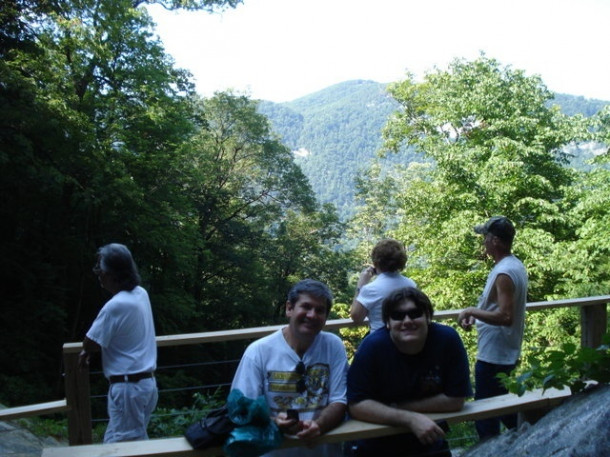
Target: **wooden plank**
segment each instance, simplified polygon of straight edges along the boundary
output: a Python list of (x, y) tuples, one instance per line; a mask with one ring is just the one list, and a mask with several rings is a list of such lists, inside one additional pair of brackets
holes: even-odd
[(92, 443), (92, 425), (90, 396), (90, 387), (89, 370), (79, 368), (79, 357), (78, 353), (64, 353), (64, 366), (65, 374), (64, 379), (66, 399), (69, 406), (67, 417), (68, 417), (68, 425), (69, 443), (72, 445)]
[[(145, 441), (65, 447), (49, 447), (43, 449), (42, 457), (183, 457), (215, 457), (223, 455), (221, 447), (194, 451), (183, 436)], [(544, 392), (540, 390), (529, 392), (520, 397), (510, 394), (477, 401), (468, 402), (462, 410), (457, 412), (427, 414), (434, 420), (446, 420), (450, 423), (455, 423), (485, 418), (515, 412), (553, 406), (558, 404), (571, 395), (569, 389), (550, 389)], [(391, 435), (406, 432), (404, 428), (387, 426), (354, 420), (349, 420), (328, 433), (314, 440), (312, 444), (332, 443)], [(281, 448), (300, 446), (304, 444), (301, 440), (286, 438), (282, 444)]]
[(10, 420), (34, 416), (49, 414), (66, 412), (68, 408), (66, 399), (24, 406), (7, 408), (0, 410), (0, 420)]
[(182, 457), (215, 457), (223, 455), (221, 448), (213, 448), (197, 451), (193, 449), (184, 437), (156, 439), (145, 441), (138, 441), (117, 443), (84, 445), (65, 447), (48, 447), (43, 449), (42, 457), (163, 457), (179, 456)]
[[(449, 424), (494, 417), (500, 415), (546, 407), (555, 406), (571, 395), (570, 389), (549, 389), (543, 393), (541, 389), (526, 393), (520, 397), (513, 394), (509, 394), (476, 401), (467, 402), (462, 410), (448, 413), (430, 413), (426, 415), (435, 421), (446, 420)], [(404, 433), (406, 429), (399, 427), (395, 427), (354, 420), (350, 420), (342, 424), (319, 439), (320, 442), (339, 442), (390, 435), (400, 433)]]
[[(156, 336), (157, 347), (177, 346), (182, 345), (201, 344), (236, 340), (255, 339), (271, 334), (287, 324), (280, 325), (255, 327), (239, 329), (171, 335)], [(327, 330), (336, 330), (341, 328), (358, 326), (363, 324), (356, 324), (350, 319), (336, 319), (327, 321), (325, 328)], [(63, 349), (64, 353), (79, 353), (82, 349), (82, 342), (64, 343)]]
[[(283, 325), (257, 327), (228, 330), (172, 335), (157, 336), (156, 340), (159, 347), (175, 346), (247, 339), (256, 339), (269, 334), (284, 326)], [(537, 311), (545, 309), (573, 306), (584, 307), (610, 303), (610, 295), (599, 296), (527, 303), (527, 311)], [(336, 319), (327, 321), (325, 329), (332, 330), (349, 327), (356, 327), (365, 324), (356, 324), (350, 319)], [(455, 319), (459, 314), (460, 310), (445, 310), (435, 312), (434, 319), (439, 320)], [(82, 348), (82, 342), (65, 343), (63, 349), (64, 353), (78, 353)]]
[(608, 312), (606, 302), (595, 306), (581, 307), (581, 347), (598, 348), (602, 343), (603, 334), (607, 331), (607, 316)]
[(527, 303), (527, 311), (536, 311), (544, 309), (575, 306), (582, 307), (593, 306), (608, 303), (610, 303), (610, 295), (602, 295), (604, 296), (582, 297), (583, 298), (566, 299)]

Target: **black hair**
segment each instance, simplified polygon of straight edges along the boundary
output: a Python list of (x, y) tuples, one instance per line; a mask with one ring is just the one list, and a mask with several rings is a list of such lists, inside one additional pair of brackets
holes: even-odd
[(328, 315), (333, 304), (333, 297), (331, 292), (327, 285), (319, 281), (311, 279), (304, 279), (295, 284), (289, 291), (287, 299), (290, 304), (293, 305), (298, 301), (301, 294), (308, 294), (319, 299), (323, 299), (326, 303), (326, 314)]
[(385, 298), (382, 304), (382, 319), (385, 325), (388, 323), (390, 314), (402, 303), (407, 300), (413, 301), (416, 307), (423, 310), (428, 321), (432, 318), (434, 312), (432, 304), (427, 295), (417, 288), (411, 287), (406, 287), (404, 288), (396, 289)]

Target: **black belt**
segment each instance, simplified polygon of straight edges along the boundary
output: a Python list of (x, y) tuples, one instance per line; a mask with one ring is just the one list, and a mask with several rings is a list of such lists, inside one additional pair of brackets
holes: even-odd
[(134, 383), (147, 378), (152, 378), (155, 374), (152, 372), (142, 372), (144, 373), (139, 373), (124, 375), (117, 375), (108, 377), (110, 384), (122, 382), (132, 382)]

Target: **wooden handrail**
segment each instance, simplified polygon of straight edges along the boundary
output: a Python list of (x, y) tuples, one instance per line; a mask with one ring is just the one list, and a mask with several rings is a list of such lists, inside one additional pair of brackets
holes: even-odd
[[(66, 395), (70, 409), (68, 414), (71, 444), (80, 444), (91, 443), (91, 432), (90, 428), (91, 416), (88, 377), (86, 372), (74, 369), (78, 354), (82, 348), (82, 342), (65, 343), (63, 348), (65, 365), (72, 368), (66, 370)], [(582, 346), (597, 347), (601, 342), (601, 336), (606, 332), (607, 314), (607, 305), (610, 301), (610, 295), (527, 303), (526, 308), (529, 313), (547, 309), (576, 306), (581, 308), (581, 319), (582, 335), (581, 342)], [(240, 340), (255, 339), (272, 333), (286, 324), (280, 325), (184, 334), (157, 336), (156, 340), (158, 347), (167, 347), (218, 342)], [(357, 327), (365, 324), (356, 324), (350, 319), (336, 319), (327, 321), (325, 330), (336, 330), (348, 327)], [(435, 312), (434, 320), (456, 319), (461, 310), (444, 310)]]
[[(216, 457), (224, 455), (221, 447), (217, 447), (200, 450), (194, 450), (183, 436), (143, 441), (103, 444), (94, 444), (65, 447), (48, 447), (43, 449), (42, 457), (101, 457), (105, 456), (122, 457)], [(570, 396), (571, 392), (567, 389), (549, 389), (545, 391), (539, 389), (520, 396), (509, 394), (466, 403), (461, 411), (446, 413), (431, 413), (426, 415), (435, 421), (444, 420), (451, 424), (518, 412), (523, 412), (537, 409), (554, 407)], [(406, 428), (376, 424), (355, 420), (348, 420), (329, 432), (313, 440), (311, 444), (333, 443), (385, 436), (408, 432)], [(295, 439), (286, 438), (280, 448), (303, 446), (305, 442)]]
[(57, 413), (63, 413), (68, 411), (68, 407), (66, 399), (23, 406), (0, 409), (0, 420), (11, 420), (34, 416)]
[[(254, 327), (239, 329), (158, 336), (156, 338), (158, 347), (165, 347), (208, 343), (260, 338), (272, 333), (285, 325), (281, 325)], [(531, 302), (526, 305), (526, 310), (534, 312), (546, 309), (575, 306), (584, 307), (610, 303), (610, 295), (539, 302)], [(327, 321), (325, 330), (336, 330), (348, 327), (357, 327), (365, 324), (356, 324), (350, 319), (335, 319)], [(460, 310), (444, 310), (434, 312), (434, 320), (456, 319), (459, 314)], [(79, 353), (82, 349), (82, 342), (64, 343), (63, 349), (64, 353)]]

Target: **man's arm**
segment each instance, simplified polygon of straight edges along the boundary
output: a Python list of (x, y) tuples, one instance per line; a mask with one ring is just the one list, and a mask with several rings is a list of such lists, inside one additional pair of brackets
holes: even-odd
[(429, 413), (450, 412), (459, 411), (464, 407), (465, 397), (450, 397), (442, 393), (431, 397), (399, 403), (397, 406), (398, 408), (423, 413)]
[(404, 427), (410, 430), (418, 439), (422, 444), (429, 445), (444, 437), (445, 434), (441, 427), (428, 417), (418, 412), (403, 409), (399, 407), (388, 406), (384, 404), (371, 399), (367, 399), (349, 405), (350, 414), (356, 419), (369, 422), (387, 425)]
[(310, 439), (321, 435), (331, 430), (340, 424), (344, 420), (347, 409), (345, 403), (335, 402), (326, 406), (321, 413), (316, 419), (312, 420), (303, 421), (301, 430), (295, 435), (300, 439)]
[(497, 309), (493, 311), (483, 310), (473, 307), (466, 308), (458, 315), (458, 324), (468, 331), (476, 319), (491, 325), (506, 326), (512, 325), (514, 316), (514, 294), (515, 288), (513, 282), (509, 276), (505, 274), (499, 274), (494, 284), (494, 290), (496, 297)]
[(91, 352), (98, 352), (101, 350), (101, 346), (99, 344), (87, 337), (85, 337), (83, 341), (83, 349), (79, 355), (79, 367), (84, 368), (89, 365), (90, 357)]

